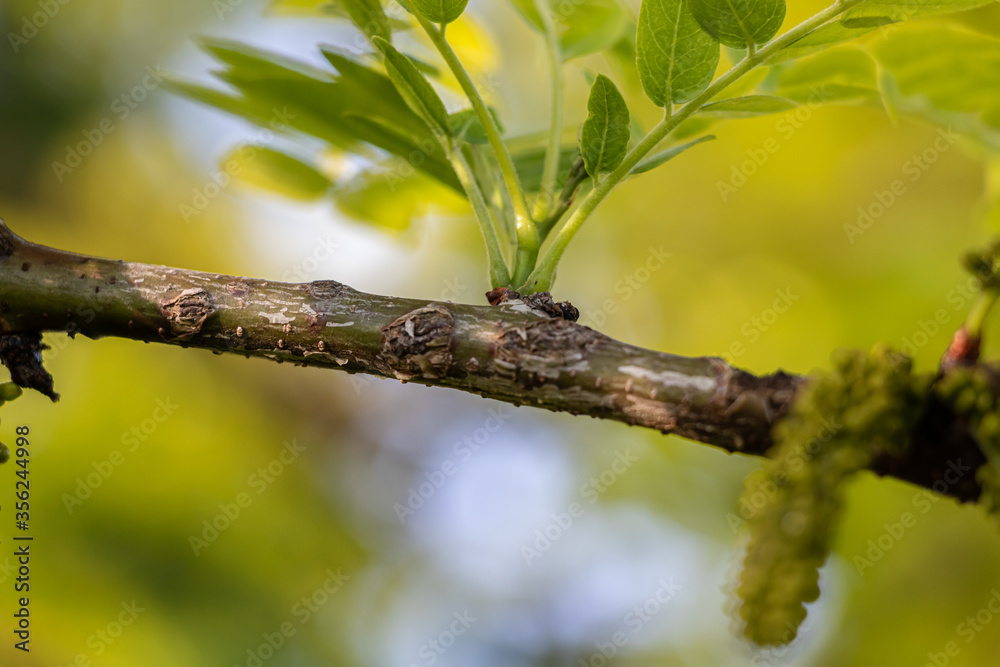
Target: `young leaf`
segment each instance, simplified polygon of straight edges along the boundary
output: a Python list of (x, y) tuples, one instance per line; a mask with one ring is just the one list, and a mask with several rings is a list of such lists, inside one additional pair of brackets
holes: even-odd
[(684, 0), (643, 0), (640, 10), (637, 35), (637, 65), (642, 86), (648, 97), (658, 106), (664, 107), (671, 102), (681, 103), (690, 100), (707, 87), (713, 78), (720, 56), (720, 45), (703, 30), (687, 8)]
[(995, 0), (868, 0), (850, 9), (842, 15), (841, 19), (844, 24), (850, 26), (855, 19), (870, 17), (882, 17), (898, 21), (967, 10), (990, 4)]
[(386, 68), (390, 78), (400, 94), (413, 111), (424, 120), (433, 132), (440, 137), (451, 137), (451, 129), (446, 108), (435, 90), (419, 71), (410, 59), (398, 51), (384, 39), (376, 36), (373, 40), (375, 46), (384, 54)]
[(765, 95), (749, 95), (741, 97), (730, 98), (707, 104), (698, 111), (699, 114), (727, 118), (745, 118), (771, 114), (789, 110), (796, 108), (799, 104), (787, 98)]
[(746, 48), (748, 44), (762, 44), (773, 38), (782, 24), (786, 11), (785, 0), (687, 0), (691, 12), (705, 31), (727, 46), (738, 48)]
[(392, 35), (391, 24), (383, 9), (380, 0), (338, 0), (337, 4), (341, 5), (357, 28), (372, 41), (377, 36), (391, 43)]
[(700, 143), (716, 139), (714, 135), (706, 135), (690, 142), (666, 149), (646, 158), (640, 162), (629, 171), (629, 176), (635, 176), (652, 170), (668, 161), (690, 148)]
[(589, 115), (583, 125), (581, 135), (581, 151), (588, 174), (595, 177), (599, 174), (613, 171), (620, 165), (626, 154), (628, 141), (630, 136), (629, 121), (630, 115), (624, 98), (609, 78), (602, 74), (597, 77), (592, 87), (588, 103)]
[(290, 198), (306, 201), (316, 200), (324, 196), (332, 185), (328, 178), (313, 167), (289, 155), (269, 148), (249, 145), (240, 148), (226, 156), (221, 162), (229, 173), (238, 174), (238, 180), (261, 189)]
[(774, 54), (767, 60), (767, 64), (771, 65), (797, 58), (828, 48), (839, 43), (859, 37), (875, 30), (880, 27), (895, 22), (891, 19), (880, 17), (873, 17), (854, 20), (848, 25), (842, 22), (829, 23), (814, 30)]
[(796, 62), (780, 72), (774, 93), (797, 102), (813, 105), (829, 102), (850, 103), (876, 102), (879, 98), (875, 62), (867, 52), (850, 45), (845, 45)]
[(447, 24), (456, 20), (465, 10), (468, 0), (412, 0), (414, 6), (419, 13), (426, 19), (434, 23), (443, 24)]

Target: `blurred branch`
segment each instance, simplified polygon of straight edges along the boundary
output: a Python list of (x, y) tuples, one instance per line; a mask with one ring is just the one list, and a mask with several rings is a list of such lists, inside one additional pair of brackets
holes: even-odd
[[(109, 336), (196, 348), (399, 379), (408, 382), (459, 389), (504, 402), (619, 421), (671, 433), (739, 453), (762, 455), (771, 447), (771, 426), (784, 416), (805, 378), (782, 373), (758, 377), (711, 357), (688, 358), (631, 346), (558, 316), (563, 310), (549, 307), (551, 301), (537, 294), (497, 306), (473, 306), (365, 294), (333, 280), (290, 284), (84, 256), (32, 244), (15, 235), (0, 220), (0, 339), (58, 331), (98, 339)], [(878, 461), (875, 470), (969, 501), (980, 496), (974, 478), (940, 488), (940, 480), (956, 465), (979, 466), (985, 459), (968, 431), (943, 404), (932, 406), (906, 454)]]

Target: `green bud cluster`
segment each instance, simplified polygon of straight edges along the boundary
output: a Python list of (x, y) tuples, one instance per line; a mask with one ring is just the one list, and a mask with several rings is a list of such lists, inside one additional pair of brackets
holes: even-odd
[(1000, 378), (995, 370), (987, 366), (979, 365), (974, 367), (956, 368), (940, 379), (935, 388), (938, 395), (952, 406), (955, 413), (967, 421), (972, 434), (988, 461), (976, 471), (977, 480), (983, 489), (979, 504), (1000, 524)]
[(804, 604), (819, 598), (819, 570), (829, 554), (833, 529), (843, 504), (844, 481), (855, 472), (868, 468), (875, 454), (907, 448), (910, 433), (922, 413), (933, 377), (913, 375), (909, 358), (879, 346), (869, 354), (857, 351), (839, 351), (832, 356), (833, 370), (813, 377), (787, 416), (774, 429), (775, 444), (762, 470), (748, 477), (744, 490), (745, 506), (761, 507), (749, 520), (749, 540), (736, 593), (739, 599), (737, 620), (745, 637), (761, 646), (791, 643), (806, 615)]
[[(6, 402), (11, 401), (22, 395), (22, 388), (11, 382), (0, 384), (0, 407)], [(0, 464), (5, 463), (10, 459), (10, 452), (8, 448), (4, 443), (0, 442)]]

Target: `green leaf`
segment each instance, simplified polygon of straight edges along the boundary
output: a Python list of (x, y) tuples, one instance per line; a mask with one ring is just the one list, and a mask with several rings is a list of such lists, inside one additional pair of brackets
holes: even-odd
[(729, 118), (745, 118), (771, 114), (789, 110), (799, 107), (796, 102), (786, 98), (766, 95), (750, 95), (726, 99), (708, 104), (701, 108), (697, 113), (711, 116)]
[(679, 103), (688, 101), (704, 90), (711, 82), (720, 57), (720, 45), (703, 30), (687, 8), (684, 0), (643, 0), (640, 10), (637, 37), (637, 65), (642, 86), (648, 97), (658, 106), (663, 107), (672, 102)]
[(629, 173), (629, 176), (634, 176), (647, 172), (656, 168), (697, 144), (716, 139), (715, 135), (706, 135), (690, 142), (666, 149), (646, 158), (638, 163)]
[(628, 33), (633, 24), (617, 0), (587, 0), (580, 4), (559, 3), (559, 7), (573, 7), (563, 16), (556, 16), (560, 21), (565, 22), (566, 28), (560, 34), (560, 49), (564, 59), (568, 60), (603, 51), (613, 46)]
[(990, 4), (996, 0), (866, 0), (860, 4), (850, 9), (842, 15), (841, 19), (847, 26), (856, 19), (871, 17), (879, 17), (898, 21), (962, 11)]
[[(487, 144), (489, 140), (483, 127), (477, 115), (473, 109), (466, 109), (449, 115), (449, 124), (451, 128), (451, 133), (454, 138), (478, 145)], [(497, 112), (493, 107), (487, 107), (497, 125), (501, 135), (505, 132)]]
[(772, 39), (780, 28), (786, 12), (785, 0), (688, 0), (689, 9), (700, 25), (711, 35), (727, 46), (738, 48), (746, 48), (748, 44), (762, 44)]
[(379, 0), (338, 0), (338, 4), (342, 6), (356, 27), (370, 40), (379, 37), (388, 42), (392, 41), (392, 29), (391, 24)]
[(411, 109), (426, 122), (429, 128), (440, 137), (451, 137), (451, 129), (446, 108), (435, 90), (419, 71), (410, 59), (395, 49), (391, 44), (379, 37), (375, 37), (373, 41), (375, 45), (384, 55), (386, 68), (390, 78), (398, 91)]
[(434, 23), (443, 24), (447, 24), (456, 20), (464, 12), (469, 0), (411, 0), (417, 11), (426, 19)]
[(803, 104), (815, 105), (828, 102), (855, 103), (876, 102), (879, 98), (876, 64), (867, 52), (849, 45), (839, 47), (798, 61), (779, 73), (774, 93)]
[[(612, 47), (623, 38), (627, 37), (633, 25), (629, 16), (623, 9), (618, 0), (573, 0), (554, 3), (553, 12), (553, 20), (559, 33), (561, 55), (567, 60), (603, 51)], [(535, 6), (534, 0), (511, 0), (511, 4), (515, 7), (529, 25), (539, 32), (544, 32), (544, 23)]]
[(851, 40), (869, 33), (880, 27), (895, 22), (890, 19), (882, 17), (862, 18), (848, 24), (841, 22), (835, 22), (824, 25), (808, 33), (798, 40), (778, 51), (767, 60), (767, 64), (771, 65), (802, 57), (825, 49), (840, 43)]
[(539, 32), (544, 32), (544, 23), (536, 8), (534, 0), (511, 0), (511, 3), (522, 16), (529, 25)]
[(596, 177), (598, 174), (614, 171), (621, 163), (625, 157), (630, 136), (629, 122), (630, 116), (625, 100), (609, 78), (602, 74), (597, 77), (592, 87), (588, 103), (589, 116), (584, 122), (581, 133), (581, 151), (588, 174)]
[(901, 26), (872, 49), (882, 67), (893, 75), (900, 93), (905, 96), (919, 96), (937, 108), (945, 111), (977, 113), (1000, 106), (1000, 39), (963, 28), (932, 23), (917, 23)]
[(332, 184), (327, 177), (311, 166), (286, 154), (269, 148), (257, 146), (243, 146), (225, 157), (221, 163), (228, 173), (234, 174), (240, 181), (270, 192), (298, 200), (309, 201), (321, 198), (327, 193)]
[[(542, 147), (533, 147), (520, 151), (512, 151), (512, 158), (521, 183), (526, 192), (531, 193), (538, 192), (541, 187), (542, 176), (546, 150)], [(557, 189), (562, 187), (571, 168), (579, 153), (578, 148), (574, 146), (570, 148), (564, 147), (560, 152), (559, 169), (557, 181)]]

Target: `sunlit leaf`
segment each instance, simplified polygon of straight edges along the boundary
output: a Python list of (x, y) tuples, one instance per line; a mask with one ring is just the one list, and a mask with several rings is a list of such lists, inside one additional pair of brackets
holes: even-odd
[(413, 221), (427, 214), (432, 207), (455, 211), (467, 210), (469, 204), (453, 191), (442, 187), (417, 173), (390, 169), (386, 171), (378, 170), (365, 172), (334, 189), (333, 194), (338, 209), (343, 213), (359, 221), (373, 224), (388, 230), (400, 231), (408, 228)]
[(800, 103), (813, 105), (830, 102), (876, 102), (879, 97), (876, 65), (869, 54), (857, 48), (842, 46), (798, 61), (780, 72), (774, 93)]
[(787, 98), (765, 95), (749, 95), (722, 100), (708, 104), (701, 108), (698, 113), (711, 116), (730, 118), (738, 118), (751, 117), (772, 114), (796, 108), (799, 104)]
[(712, 79), (720, 57), (720, 46), (712, 37), (705, 33), (687, 8), (684, 0), (643, 0), (640, 11), (637, 38), (637, 64), (641, 83), (648, 97), (661, 108), (671, 102), (686, 102), (705, 89)]
[(451, 130), (446, 109), (437, 93), (412, 62), (383, 39), (376, 36), (373, 41), (385, 57), (386, 68), (390, 78), (400, 94), (412, 110), (425, 121), (432, 131), (443, 137), (451, 136)]
[(630, 170), (629, 175), (633, 176), (645, 173), (656, 168), (692, 147), (698, 144), (715, 139), (715, 135), (706, 135), (693, 141), (666, 149), (646, 158), (640, 162)]
[(778, 51), (767, 60), (768, 64), (774, 64), (802, 57), (825, 49), (840, 43), (854, 39), (869, 33), (884, 25), (891, 24), (893, 20), (882, 17), (871, 17), (857, 20), (849, 26), (841, 22), (829, 23), (810, 32), (798, 40)]
[[(551, 1), (552, 9), (552, 19), (560, 38), (560, 48), (563, 58), (567, 60), (602, 51), (612, 47), (632, 30), (632, 21), (617, 0), (574, 0), (567, 2)], [(530, 26), (540, 32), (544, 32), (544, 24), (536, 9), (534, 0), (510, 0)], [(550, 0), (543, 0), (544, 4)]]
[(588, 104), (589, 115), (583, 125), (581, 133), (581, 152), (588, 173), (593, 176), (616, 169), (625, 157), (630, 134), (629, 129), (629, 121), (630, 115), (624, 98), (609, 78), (599, 74), (591, 89)]
[(872, 17), (882, 17), (898, 21), (908, 20), (923, 17), (967, 10), (983, 6), (996, 1), (994, 0), (866, 0), (860, 4), (850, 9), (842, 15), (841, 20), (849, 26), (854, 19)]
[(748, 44), (762, 44), (773, 38), (781, 26), (785, 15), (785, 0), (688, 0), (688, 7), (701, 26), (710, 34), (727, 46), (738, 48), (746, 48)]
[(892, 73), (901, 94), (908, 96), (921, 95), (937, 108), (950, 111), (977, 112), (996, 108), (1000, 103), (1000, 39), (958, 27), (926, 23), (901, 26), (872, 49), (883, 68)]
[(286, 154), (266, 147), (256, 146), (242, 146), (222, 159), (221, 163), (226, 171), (242, 182), (272, 193), (295, 199), (308, 201), (322, 198), (329, 190), (332, 184), (327, 177), (312, 166)]

